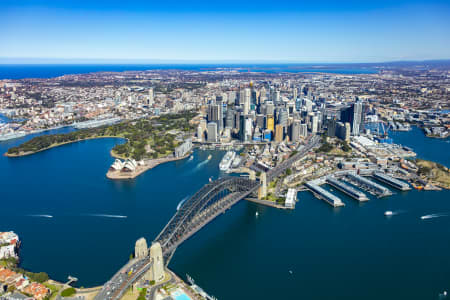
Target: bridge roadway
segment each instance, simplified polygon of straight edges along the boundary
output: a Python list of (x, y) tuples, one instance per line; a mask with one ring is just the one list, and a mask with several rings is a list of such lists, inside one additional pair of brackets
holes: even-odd
[[(239, 201), (257, 191), (260, 186), (260, 182), (241, 177), (224, 177), (205, 185), (183, 204), (153, 242), (159, 242), (162, 248), (164, 259), (167, 265), (172, 257), (177, 247), (186, 240), (205, 226), (219, 215), (229, 209)], [(152, 264), (149, 257), (144, 258), (146, 259), (134, 260), (128, 263), (105, 284), (100, 292), (96, 295), (95, 300), (119, 300), (132, 284), (134, 283), (149, 270)], [(295, 162), (315, 147), (320, 144), (320, 137), (314, 136), (308, 140), (308, 144), (300, 149), (296, 153), (276, 167), (267, 172), (267, 181), (269, 182), (283, 173)]]

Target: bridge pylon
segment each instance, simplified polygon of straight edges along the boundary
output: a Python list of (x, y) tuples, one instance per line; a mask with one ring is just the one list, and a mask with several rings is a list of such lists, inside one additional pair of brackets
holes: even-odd
[(262, 200), (261, 199), (266, 197), (267, 195), (267, 177), (265, 172), (262, 172), (260, 176), (260, 186), (258, 190), (258, 199)]
[(152, 265), (145, 275), (145, 279), (150, 281), (154, 280), (156, 284), (164, 280), (165, 276), (165, 271), (163, 255), (161, 246), (159, 242), (154, 242), (150, 248), (150, 260), (152, 263)]

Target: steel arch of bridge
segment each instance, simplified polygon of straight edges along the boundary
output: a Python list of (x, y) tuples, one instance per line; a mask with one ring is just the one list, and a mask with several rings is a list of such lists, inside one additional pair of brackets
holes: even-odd
[(166, 264), (168, 264), (177, 247), (183, 242), (220, 214), (242, 199), (258, 189), (259, 183), (256, 181), (240, 177), (225, 177), (205, 185), (195, 194), (185, 202), (183, 206), (179, 209), (155, 240), (155, 242), (159, 242), (162, 248)]

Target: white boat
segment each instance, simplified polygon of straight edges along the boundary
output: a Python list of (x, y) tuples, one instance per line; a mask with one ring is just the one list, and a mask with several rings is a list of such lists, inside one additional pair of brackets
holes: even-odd
[(228, 151), (225, 155), (221, 161), (219, 165), (220, 170), (222, 171), (226, 171), (230, 168), (233, 161), (236, 155), (237, 154), (233, 151)]
[(22, 131), (19, 131), (15, 132), (9, 133), (1, 135), (0, 136), (0, 141), (5, 141), (22, 137), (26, 135), (26, 133)]
[(236, 168), (240, 165), (241, 161), (241, 157), (238, 155), (237, 154), (232, 163), (232, 168)]
[(259, 213), (257, 212), (256, 211), (255, 216), (258, 217)]
[(210, 160), (212, 157), (211, 153), (207, 158), (207, 160)]
[(189, 159), (189, 161), (193, 160), (193, 155), (191, 155)]
[(383, 214), (386, 216), (392, 216), (393, 214), (393, 212), (391, 211), (387, 211)]

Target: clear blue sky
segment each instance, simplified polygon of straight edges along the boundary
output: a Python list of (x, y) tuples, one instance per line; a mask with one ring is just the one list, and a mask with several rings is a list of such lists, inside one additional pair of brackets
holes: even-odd
[(12, 58), (57, 59), (148, 60), (177, 61), (181, 60), (200, 61), (284, 61), (307, 62), (361, 62), (403, 60), (450, 59), (450, 1), (424, 1), (384, 0), (334, 1), (236, 0), (221, 1), (207, 0), (184, 1), (180, 0), (141, 1), (129, 0), (90, 1), (60, 0), (2, 0), (0, 6), (0, 57), (4, 63)]

